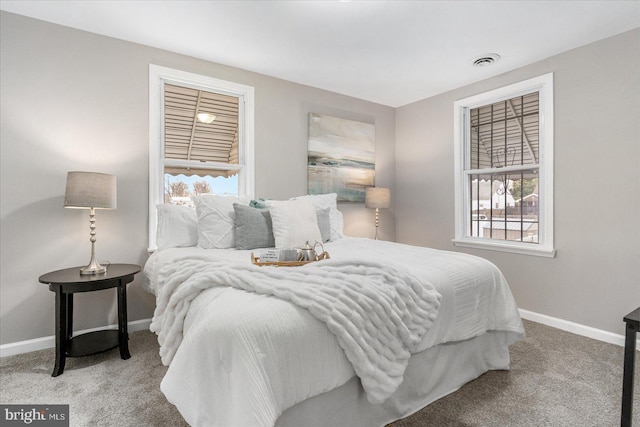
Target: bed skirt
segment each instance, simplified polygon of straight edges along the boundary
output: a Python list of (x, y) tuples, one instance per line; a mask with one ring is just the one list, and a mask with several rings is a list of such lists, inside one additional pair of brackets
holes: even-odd
[(404, 381), (393, 395), (382, 404), (373, 404), (368, 401), (358, 378), (354, 377), (342, 386), (301, 402), (286, 410), (277, 420), (276, 427), (332, 427), (339, 426), (362, 427), (383, 426), (391, 422), (411, 415), (436, 400), (457, 390), (465, 384), (490, 370), (509, 370), (510, 357), (508, 347), (519, 339), (517, 334), (509, 332), (491, 331), (479, 336), (468, 340), (443, 344), (428, 349), (412, 356), (405, 372)]

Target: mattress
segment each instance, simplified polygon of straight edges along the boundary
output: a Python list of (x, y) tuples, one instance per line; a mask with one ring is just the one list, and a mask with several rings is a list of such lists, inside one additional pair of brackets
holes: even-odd
[[(334, 394), (359, 380), (336, 340), (324, 324), (313, 317), (308, 311), (289, 302), (224, 286), (216, 286), (205, 290), (191, 302), (184, 325), (183, 339), (160, 386), (168, 400), (176, 406), (190, 425), (231, 426), (286, 425), (286, 419), (299, 413), (304, 418), (308, 410), (299, 410), (308, 400)], [(524, 337), (524, 330), (509, 288), (500, 271), (488, 261), (470, 255), (359, 238), (343, 238), (324, 246), (333, 259), (365, 259), (388, 264), (407, 271), (434, 286), (442, 297), (438, 316), (411, 358), (409, 365), (417, 364), (427, 378), (445, 378), (446, 390), (434, 391), (434, 387), (416, 387), (407, 377), (396, 393), (406, 393), (405, 387), (418, 390), (413, 399), (398, 399), (395, 395), (379, 407), (382, 414), (375, 421), (384, 423), (408, 414), (442, 394), (452, 390), (488, 369), (506, 369), (508, 365), (508, 345)], [(154, 253), (144, 267), (145, 289), (159, 295), (164, 284), (159, 278), (163, 267), (185, 258), (227, 259), (231, 262), (250, 263), (250, 251), (185, 248), (172, 248)], [(448, 343), (469, 347), (465, 359), (481, 358), (484, 364), (476, 371), (463, 373), (441, 361), (430, 367), (435, 362), (425, 355), (439, 352)], [(480, 340), (487, 348), (466, 344)], [(497, 356), (493, 359), (487, 355), (493, 351)], [(419, 361), (427, 358), (424, 367)], [(426, 382), (418, 377), (419, 385)], [(429, 376), (430, 369), (438, 370)], [(385, 411), (385, 405), (394, 407)]]

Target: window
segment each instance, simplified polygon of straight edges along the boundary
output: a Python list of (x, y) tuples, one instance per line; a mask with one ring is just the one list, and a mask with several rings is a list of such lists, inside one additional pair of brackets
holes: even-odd
[(149, 136), (149, 249), (154, 250), (157, 224), (156, 204), (169, 203), (193, 206), (191, 196), (206, 193), (213, 193), (221, 195), (253, 196), (254, 188), (254, 124), (253, 119), (254, 91), (252, 87), (162, 67), (150, 65)]
[(455, 180), (455, 245), (553, 257), (555, 253), (553, 246), (553, 77), (551, 73), (543, 76), (457, 101), (454, 106)]
[(164, 167), (164, 203), (168, 203), (193, 206), (191, 196), (206, 193), (238, 196), (239, 190), (238, 185), (239, 171), (243, 168), (239, 161), (239, 97), (164, 82), (163, 88), (164, 131), (162, 144), (164, 149), (163, 161)]

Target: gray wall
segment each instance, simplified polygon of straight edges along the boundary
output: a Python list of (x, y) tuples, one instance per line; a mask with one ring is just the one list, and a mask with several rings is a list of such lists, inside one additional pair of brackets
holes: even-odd
[[(395, 174), (395, 112), (392, 108), (197, 59), (2, 12), (0, 27), (1, 122), (0, 147), (0, 344), (54, 335), (54, 295), (37, 279), (41, 274), (53, 270), (85, 264), (89, 261), (88, 211), (62, 209), (67, 170), (87, 170), (116, 174), (118, 181), (118, 210), (97, 212), (97, 253), (100, 260), (143, 264), (147, 258), (148, 176), (148, 67), (150, 63), (255, 86), (256, 195), (260, 197), (285, 198), (306, 193), (307, 113), (318, 112), (376, 124), (377, 185), (392, 187)], [(117, 323), (115, 291), (107, 290), (75, 296), (75, 330)], [(339, 206), (345, 215), (345, 233), (356, 236), (372, 236), (374, 212), (359, 205), (344, 205)], [(129, 321), (152, 317), (155, 299), (141, 289), (140, 275), (129, 287)], [(383, 212), (381, 233), (385, 239), (394, 240), (394, 209)]]
[[(467, 249), (463, 250), (490, 259), (503, 270), (521, 308), (617, 333), (623, 333), (622, 316), (640, 304), (640, 35), (638, 30), (589, 45), (491, 79), (397, 109), (379, 105), (226, 66), (1, 12), (0, 32), (0, 344), (53, 335), (53, 294), (36, 281), (43, 272), (88, 263), (88, 211), (62, 209), (66, 171), (86, 169), (118, 175), (118, 210), (97, 212), (98, 256), (103, 261), (144, 263), (147, 255), (148, 128), (148, 63), (156, 64), (255, 86), (256, 98), (256, 196), (282, 198), (306, 193), (307, 112), (316, 112), (376, 123), (377, 185), (392, 187), (392, 209), (381, 211), (381, 238), (450, 250), (462, 250), (453, 246), (453, 100), (550, 72), (555, 72), (555, 209), (557, 258), (551, 259)], [(76, 296), (76, 330), (116, 323), (116, 304), (112, 290)], [(347, 235), (372, 236), (373, 213), (359, 205), (342, 204)], [(139, 277), (129, 288), (129, 320), (146, 319), (152, 315), (155, 300), (142, 290)]]
[[(640, 305), (640, 30), (635, 30), (555, 56), (512, 72), (399, 108), (396, 112), (396, 237), (400, 242), (471, 253), (491, 260), (504, 272), (520, 308), (619, 334), (624, 334), (622, 317)], [(555, 245), (558, 255), (553, 259), (480, 250), (457, 248), (450, 242), (454, 235), (453, 104), (455, 100), (550, 72), (554, 73), (555, 99)]]

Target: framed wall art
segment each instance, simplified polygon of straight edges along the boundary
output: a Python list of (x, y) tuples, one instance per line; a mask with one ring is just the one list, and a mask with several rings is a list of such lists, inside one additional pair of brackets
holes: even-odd
[(308, 143), (308, 194), (314, 194), (337, 193), (337, 201), (342, 202), (365, 202), (365, 188), (375, 186), (375, 125), (316, 113), (309, 113)]

